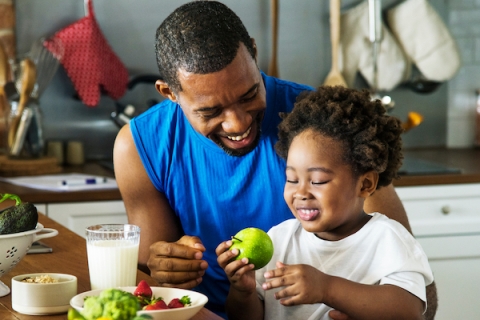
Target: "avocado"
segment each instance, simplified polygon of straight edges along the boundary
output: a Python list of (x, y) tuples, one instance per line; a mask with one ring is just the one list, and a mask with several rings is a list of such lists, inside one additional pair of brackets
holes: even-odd
[[(15, 205), (4, 210), (0, 211), (0, 234), (10, 234), (22, 232), (31, 230), (35, 229), (38, 221), (38, 213), (36, 208), (33, 204), (26, 202), (22, 202), (18, 196), (10, 194), (4, 194), (0, 201), (1, 202), (7, 199), (12, 199), (16, 201)], [(0, 197), (2, 196), (0, 193)]]

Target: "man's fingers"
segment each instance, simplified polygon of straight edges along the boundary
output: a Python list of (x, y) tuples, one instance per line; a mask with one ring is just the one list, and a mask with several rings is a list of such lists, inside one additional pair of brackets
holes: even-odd
[(180, 272), (170, 272), (160, 271), (151, 272), (151, 276), (162, 286), (177, 286), (186, 284), (190, 282), (195, 282), (195, 285), (198, 284), (204, 274), (204, 271)]
[[(184, 244), (178, 243), (180, 242), (175, 243), (165, 242), (156, 242), (150, 246), (151, 256), (167, 257), (171, 257), (185, 259), (202, 259), (203, 256), (201, 248), (197, 248)], [(190, 243), (193, 245), (195, 243)]]
[(150, 257), (147, 263), (150, 270), (158, 272), (166, 271), (167, 272), (197, 272), (205, 270), (208, 266), (207, 262), (203, 260), (199, 260), (172, 258), (161, 256)]
[(349, 316), (341, 312), (336, 310), (333, 310), (329, 312), (329, 316), (334, 320), (349, 320)]
[(175, 243), (189, 247), (194, 248), (203, 252), (206, 250), (202, 242), (199, 237), (193, 236), (184, 236)]

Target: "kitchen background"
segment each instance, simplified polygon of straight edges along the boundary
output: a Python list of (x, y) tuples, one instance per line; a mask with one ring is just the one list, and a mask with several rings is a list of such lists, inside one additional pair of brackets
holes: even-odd
[[(430, 0), (431, 4), (448, 27), (455, 39), (461, 55), (462, 66), (454, 77), (431, 94), (419, 94), (402, 85), (389, 92), (383, 92), (393, 98), (396, 107), (390, 112), (405, 121), (409, 111), (416, 111), (424, 116), (424, 123), (403, 135), (405, 148), (430, 147), (472, 147), (474, 142), (476, 90), (480, 85), (480, 0)], [(88, 107), (75, 98), (75, 90), (64, 69), (60, 66), (54, 78), (40, 99), (40, 104), (44, 117), (45, 139), (66, 140), (76, 139), (85, 142), (86, 159), (111, 159), (114, 140), (119, 128), (109, 117), (118, 105), (133, 104), (140, 112), (145, 110), (155, 101), (162, 100), (150, 82), (140, 83), (128, 90), (122, 98), (115, 102), (109, 96), (102, 96), (98, 107)], [(322, 84), (331, 67), (331, 56), (329, 10), (329, 1), (307, 0), (296, 1), (279, 0), (278, 56), (279, 76), (285, 79), (316, 86)], [(93, 0), (95, 15), (102, 31), (110, 45), (127, 68), (131, 79), (141, 75), (155, 75), (157, 71), (154, 50), (154, 40), (155, 30), (164, 18), (185, 1), (157, 0)], [(29, 51), (32, 44), (38, 37), (50, 35), (83, 17), (85, 13), (84, 0), (15, 0), (17, 56), (21, 57)], [(256, 40), (259, 53), (258, 62), (261, 69), (266, 71), (270, 60), (272, 43), (271, 30), (270, 0), (222, 0), (240, 16), (250, 33)], [(362, 2), (360, 0), (342, 0), (342, 13)], [(402, 1), (382, 0), (383, 12)], [(356, 82), (357, 87), (365, 87), (365, 82), (359, 77)], [(429, 34), (419, 34), (415, 37), (428, 39)]]

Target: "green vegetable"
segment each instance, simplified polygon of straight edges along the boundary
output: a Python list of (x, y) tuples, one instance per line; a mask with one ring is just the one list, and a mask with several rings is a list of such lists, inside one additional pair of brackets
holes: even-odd
[(136, 312), (140, 309), (140, 304), (137, 298), (132, 294), (119, 289), (107, 289), (102, 291), (99, 296), (91, 296), (86, 298), (84, 302), (84, 309), (80, 313), (72, 311), (69, 311), (68, 316), (68, 320), (95, 320), (99, 318), (103, 318), (115, 320), (130, 320), (151, 319), (151, 317), (142, 315), (143, 316), (136, 316)]
[(33, 204), (26, 202), (22, 202), (20, 198), (17, 195), (5, 193), (6, 194), (0, 194), (0, 203), (6, 200), (15, 200), (16, 204), (13, 206), (0, 211), (0, 234), (10, 234), (22, 232), (35, 229), (38, 221), (38, 213), (36, 208)]

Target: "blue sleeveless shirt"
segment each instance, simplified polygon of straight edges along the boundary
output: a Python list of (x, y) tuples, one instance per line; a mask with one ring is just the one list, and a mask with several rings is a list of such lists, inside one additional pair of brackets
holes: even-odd
[(285, 182), (285, 161), (276, 154), (273, 146), (277, 140), (277, 127), (281, 120), (279, 112), (290, 112), (299, 93), (314, 88), (270, 77), (262, 73), (267, 95), (267, 106), (262, 125), (262, 134), (259, 144), (253, 151), (242, 157), (229, 156), (219, 147), (209, 139), (198, 133), (192, 128), (179, 105), (168, 100), (163, 101), (135, 118), (130, 123), (131, 131), (139, 154), (147, 173), (156, 189), (165, 195), (178, 218), (186, 235), (198, 236), (202, 241), (206, 249), (204, 256), (209, 265), (202, 282), (195, 290), (203, 293), (209, 297), (208, 308), (224, 317), (224, 306), (229, 287), (229, 283), (223, 270), (217, 264), (215, 250), (222, 241), (228, 240), (240, 230), (247, 227), (255, 227), (268, 231), (272, 226), (293, 217), (283, 198), (283, 190)]

